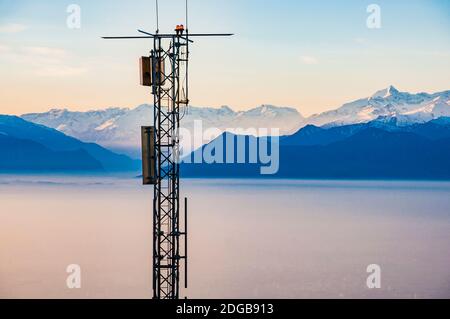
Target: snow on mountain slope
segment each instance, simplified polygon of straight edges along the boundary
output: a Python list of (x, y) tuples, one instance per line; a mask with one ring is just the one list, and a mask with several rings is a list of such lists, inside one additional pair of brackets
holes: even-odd
[[(124, 152), (135, 157), (139, 156), (140, 140), (140, 126), (151, 125), (153, 121), (153, 108), (149, 105), (141, 105), (134, 109), (111, 108), (104, 110), (85, 112), (73, 112), (66, 110), (52, 110), (46, 113), (36, 114), (28, 114), (21, 116), (25, 120), (57, 129), (66, 134), (88, 142), (96, 143), (116, 151)], [(246, 112), (237, 112), (226, 106), (218, 108), (190, 107), (182, 122), (182, 127), (190, 131), (192, 136), (190, 143), (186, 142), (184, 147), (191, 149), (200, 147), (204, 144), (209, 142), (226, 130), (258, 128), (280, 128), (280, 134), (291, 134), (297, 130), (304, 119), (297, 110), (290, 108), (284, 108), (268, 105), (264, 105)], [(195, 121), (201, 121), (201, 130), (200, 134), (193, 134)], [(217, 132), (206, 137), (202, 134), (210, 128), (218, 128)]]
[[(370, 122), (378, 118), (396, 118), (396, 125), (400, 126), (415, 123), (424, 123), (442, 117), (450, 117), (450, 90), (433, 94), (423, 93), (413, 94), (399, 91), (391, 86), (376, 92), (370, 96), (345, 104), (338, 109), (311, 116), (305, 120), (296, 109), (264, 105), (245, 112), (236, 112), (226, 105), (219, 108), (191, 107), (188, 112), (183, 118), (182, 127), (191, 132), (191, 140), (182, 142), (185, 150), (197, 148), (209, 142), (228, 129), (238, 129), (280, 128), (280, 135), (288, 135), (307, 125), (324, 126), (340, 126), (344, 125)], [(134, 109), (118, 108), (86, 112), (73, 112), (66, 110), (52, 110), (46, 113), (36, 114), (28, 114), (21, 116), (25, 120), (54, 128), (66, 134), (86, 142), (93, 142), (116, 151), (124, 152), (135, 157), (139, 157), (140, 139), (140, 127), (144, 125), (151, 125), (153, 121), (153, 108), (148, 105), (141, 105)], [(200, 120), (202, 124), (200, 134), (193, 134), (195, 120)], [(206, 136), (201, 135), (210, 128), (217, 128), (218, 130)]]
[(389, 87), (379, 91), (369, 97), (361, 99), (345, 104), (341, 107), (335, 110), (312, 116), (305, 121), (305, 124), (312, 124), (318, 126), (335, 126), (368, 122), (376, 119), (379, 117), (397, 117), (399, 125), (404, 125), (412, 123), (423, 123), (441, 117), (450, 116), (450, 91), (446, 91), (433, 94), (423, 93), (413, 94), (399, 91), (392, 86)]
[(53, 109), (45, 113), (27, 114), (22, 116), (23, 119), (37, 124), (41, 124), (58, 130), (65, 134), (87, 142), (96, 142), (96, 140), (92, 138), (92, 134), (100, 127), (109, 121), (113, 121), (117, 118), (125, 114), (130, 110), (119, 108), (108, 108), (110, 109), (96, 111), (82, 112), (73, 112), (66, 109)]

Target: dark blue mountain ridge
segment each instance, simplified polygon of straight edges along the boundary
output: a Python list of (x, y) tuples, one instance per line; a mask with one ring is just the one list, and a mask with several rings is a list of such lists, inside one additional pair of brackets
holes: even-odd
[(63, 172), (70, 171), (104, 171), (103, 166), (87, 152), (81, 149), (73, 151), (55, 151), (51, 150), (39, 143), (29, 140), (19, 139), (0, 133), (0, 172), (14, 172), (41, 171), (45, 172), (54, 171), (59, 171)]
[[(101, 168), (107, 171), (123, 171), (139, 169), (140, 165), (139, 161), (132, 160), (126, 156), (114, 153), (94, 143), (85, 143), (74, 138), (68, 136), (56, 130), (29, 122), (15, 116), (4, 115), (0, 115), (0, 134), (19, 140), (23, 146), (32, 144), (25, 144), (24, 141), (28, 141), (37, 143), (49, 150), (53, 152), (75, 152), (82, 151), (101, 164)], [(2, 148), (2, 157), (10, 151), (6, 148)]]
[[(191, 164), (187, 163), (182, 165), (182, 174), (186, 177), (245, 178), (294, 178), (345, 179), (411, 179), (450, 180), (450, 125), (445, 120), (437, 123), (435, 121), (403, 127), (381, 121), (327, 129), (310, 126), (303, 129), (292, 136), (281, 138), (279, 143), (280, 149), (280, 168), (276, 175), (264, 176), (260, 174), (260, 168), (264, 163), (248, 164)], [(225, 148), (224, 160), (227, 155), (227, 151), (237, 152), (237, 146), (226, 148), (227, 139), (236, 141), (236, 137), (226, 133), (221, 137)], [(198, 152), (204, 152), (206, 145), (192, 154), (199, 156)], [(250, 152), (247, 146), (244, 157), (249, 158)], [(248, 141), (258, 141), (256, 137), (248, 137)]]
[(440, 117), (440, 118), (432, 120), (433, 121), (429, 121), (432, 123), (442, 125), (450, 125), (450, 117)]
[(405, 126), (398, 125), (397, 118), (388, 117), (381, 117), (373, 121), (366, 123), (348, 125), (331, 127), (317, 127), (313, 125), (309, 125), (301, 129), (291, 136), (286, 136), (281, 138), (283, 145), (295, 145), (299, 146), (316, 145), (327, 145), (331, 143), (343, 140), (369, 127), (378, 128), (386, 131), (397, 132), (410, 132), (433, 140), (450, 137), (450, 118), (445, 117), (425, 123), (418, 123)]
[[(450, 180), (450, 118), (442, 118), (425, 123), (406, 126), (399, 125), (395, 118), (379, 118), (373, 122), (329, 128), (310, 126), (305, 127), (294, 134), (277, 139), (280, 153), (280, 170), (274, 175), (260, 175), (260, 168), (267, 165), (259, 161), (253, 162), (255, 152), (248, 145), (257, 145), (262, 141), (271, 140), (270, 137), (258, 138), (244, 135), (244, 161), (248, 164), (239, 164), (237, 136), (226, 132), (219, 138), (204, 146), (190, 155), (191, 159), (202, 154), (206, 150), (210, 151), (224, 162), (230, 161), (234, 164), (208, 163), (193, 164), (183, 163), (181, 170), (184, 177), (256, 178), (307, 178), (360, 179), (421, 179)], [(125, 171), (139, 169), (139, 162), (114, 153), (95, 144), (84, 143), (53, 129), (31, 123), (17, 117), (0, 115), (0, 171), (19, 170), (72, 170), (76, 171), (89, 170)], [(217, 152), (214, 146), (222, 142), (223, 153)]]

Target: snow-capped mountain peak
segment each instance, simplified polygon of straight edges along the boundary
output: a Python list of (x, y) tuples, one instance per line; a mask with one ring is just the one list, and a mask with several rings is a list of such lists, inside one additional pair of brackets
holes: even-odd
[(66, 109), (52, 109), (48, 112), (49, 116), (55, 117), (53, 118), (58, 118), (64, 115), (68, 110)]
[(232, 114), (234, 113), (233, 109), (232, 109), (228, 106), (226, 105), (224, 105), (220, 107), (220, 110), (224, 112), (225, 113)]
[(400, 124), (405, 124), (418, 122), (422, 123), (444, 116), (450, 116), (450, 108), (449, 104), (450, 96), (450, 91), (439, 92), (434, 94), (422, 93), (413, 94), (399, 91), (393, 85), (378, 91), (370, 97), (357, 100), (346, 104), (335, 110), (312, 116), (306, 120), (305, 124), (313, 124), (319, 126), (334, 126), (369, 122), (381, 117), (396, 117)]
[(400, 92), (392, 85), (384, 89), (378, 91), (370, 97), (373, 98), (389, 98), (387, 97), (398, 95)]

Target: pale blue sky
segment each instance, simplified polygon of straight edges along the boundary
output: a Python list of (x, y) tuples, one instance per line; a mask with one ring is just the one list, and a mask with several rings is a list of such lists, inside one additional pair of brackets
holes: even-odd
[[(192, 50), (191, 79), (191, 100), (194, 105), (207, 106), (229, 105), (236, 109), (247, 109), (263, 103), (296, 107), (306, 115), (334, 108), (347, 101), (369, 95), (375, 91), (391, 84), (404, 91), (438, 91), (450, 89), (450, 0), (344, 0), (340, 1), (262, 0), (190, 0), (190, 32), (233, 32), (237, 35), (229, 39), (205, 39), (196, 42)], [(144, 41), (110, 42), (99, 39), (103, 35), (135, 35), (137, 27), (152, 31), (155, 27), (155, 0), (70, 0), (0, 0), (0, 84), (2, 91), (0, 98), (0, 113), (20, 114), (60, 107), (83, 110), (116, 106), (132, 107), (152, 100), (147, 91), (138, 85), (137, 58), (149, 51), (149, 44)], [(176, 24), (184, 22), (184, 0), (160, 0), (161, 31), (171, 31)], [(80, 4), (82, 11), (81, 30), (72, 30), (66, 27), (66, 7), (72, 3)], [(382, 29), (367, 29), (367, 5), (375, 3), (381, 7)]]

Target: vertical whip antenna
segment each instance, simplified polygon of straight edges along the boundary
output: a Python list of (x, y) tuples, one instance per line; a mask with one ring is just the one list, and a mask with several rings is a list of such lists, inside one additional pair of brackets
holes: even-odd
[[(185, 94), (187, 103), (186, 107), (187, 111), (186, 113), (190, 112), (189, 111), (189, 64), (190, 63), (186, 62), (186, 71), (185, 69), (186, 75), (186, 87)], [(186, 0), (186, 25), (186, 29), (187, 39), (189, 39), (189, 13), (188, 0)], [(189, 41), (187, 41), (186, 50), (186, 60), (189, 61)]]
[(185, 4), (186, 10), (186, 19), (185, 17), (186, 23), (186, 30), (188, 33), (189, 28), (189, 24), (188, 15), (189, 11), (188, 10), (188, 0), (184, 1), (187, 3)]
[(156, 0), (156, 17), (157, 27), (156, 32), (158, 35), (159, 31), (159, 2), (160, 1)]

